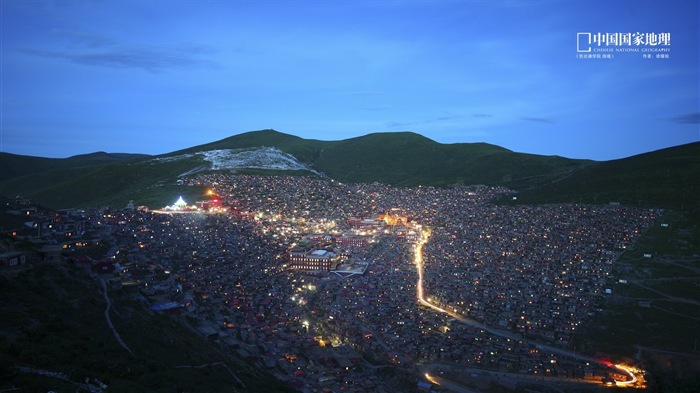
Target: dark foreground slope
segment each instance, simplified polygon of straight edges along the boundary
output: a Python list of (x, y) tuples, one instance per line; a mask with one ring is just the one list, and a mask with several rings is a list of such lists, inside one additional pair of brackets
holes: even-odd
[(109, 327), (105, 317), (106, 302), (99, 282), (70, 265), (60, 264), (40, 264), (13, 277), (0, 276), (0, 291), (3, 295), (0, 310), (0, 391), (44, 392), (49, 391), (87, 391), (82, 385), (87, 381), (95, 387), (99, 384), (95, 379), (109, 386), (106, 391), (123, 392), (147, 391), (152, 392), (281, 392), (292, 391), (272, 377), (222, 350), (169, 317), (153, 314), (127, 294), (119, 290), (109, 290), (112, 308), (109, 313), (116, 329), (132, 353), (120, 346)]

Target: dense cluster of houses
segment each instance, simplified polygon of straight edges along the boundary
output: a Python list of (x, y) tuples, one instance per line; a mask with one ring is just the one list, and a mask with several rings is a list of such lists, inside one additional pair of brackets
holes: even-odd
[[(214, 212), (158, 212), (140, 209), (68, 211), (39, 218), (27, 213), (32, 230), (53, 234), (45, 243), (66, 253), (88, 243), (102, 242), (111, 246), (106, 256), (97, 260), (77, 256), (70, 261), (92, 272), (104, 274), (114, 288), (132, 292), (154, 312), (167, 313), (194, 327), (199, 333), (243, 359), (261, 366), (301, 391), (392, 392), (378, 364), (390, 364), (426, 389), (426, 383), (417, 372), (419, 365), (450, 364), (457, 367), (486, 369), (518, 374), (576, 379), (605, 377), (606, 370), (533, 346), (531, 339), (566, 347), (600, 300), (615, 259), (651, 224), (657, 212), (618, 206), (600, 207), (572, 205), (507, 207), (488, 204), (490, 199), (509, 191), (498, 187), (398, 188), (375, 184), (348, 184), (302, 177), (264, 177), (218, 173), (197, 175), (182, 183), (213, 187), (227, 209)], [(424, 248), (425, 286), (430, 302), (510, 334), (494, 335), (492, 331), (462, 324), (449, 315), (421, 306), (417, 300), (418, 274), (412, 252), (423, 230), (431, 234)]]

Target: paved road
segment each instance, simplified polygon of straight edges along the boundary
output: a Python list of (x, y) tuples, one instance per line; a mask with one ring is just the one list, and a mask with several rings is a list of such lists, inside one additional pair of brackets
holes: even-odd
[[(442, 308), (435, 305), (426, 300), (423, 285), (423, 272), (424, 268), (423, 264), (422, 249), (423, 245), (428, 241), (429, 233), (422, 233), (421, 237), (414, 247), (414, 259), (418, 275), (417, 292), (417, 299), (421, 304), (438, 312), (446, 313), (461, 323), (484, 330), (496, 336), (517, 340), (531, 345), (539, 349), (587, 362), (602, 364), (608, 366), (608, 364), (596, 359), (576, 352), (553, 346), (522, 338), (518, 334), (488, 327), (482, 323)], [(631, 375), (634, 380), (637, 380), (630, 372), (625, 372)], [(618, 367), (619, 370), (625, 370)]]

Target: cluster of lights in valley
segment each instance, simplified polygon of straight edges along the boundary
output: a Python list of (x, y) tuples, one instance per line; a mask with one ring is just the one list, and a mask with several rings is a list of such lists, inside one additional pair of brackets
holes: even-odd
[[(448, 309), (440, 307), (432, 303), (429, 296), (426, 297), (424, 286), (424, 265), (422, 248), (431, 236), (430, 228), (414, 223), (419, 236), (413, 248), (415, 265), (417, 272), (418, 280), (416, 288), (416, 294), (417, 300), (420, 304), (440, 313), (445, 313), (459, 322), (505, 338), (516, 340), (522, 340), (515, 334), (490, 328), (479, 322), (466, 317)], [(543, 348), (553, 352), (580, 359), (589, 362), (597, 363), (617, 370), (629, 376), (626, 381), (617, 381), (609, 386), (624, 387), (645, 387), (644, 384), (637, 384), (639, 375), (643, 375), (644, 371), (632, 366), (621, 364), (614, 364), (585, 356), (559, 348), (548, 346), (532, 342), (539, 348)], [(424, 373), (425, 378), (430, 382), (440, 386), (440, 381), (447, 382), (432, 376), (428, 373)], [(266, 218), (263, 212), (258, 212), (253, 214), (256, 221)], [(279, 215), (270, 214), (269, 220), (275, 222), (283, 218)], [(303, 320), (303, 326), (308, 331), (310, 324), (308, 320)], [(391, 217), (387, 215), (380, 218), (390, 224)], [(331, 221), (329, 226), (322, 229), (328, 230), (335, 227), (335, 222)], [(210, 189), (206, 194), (211, 197), (216, 197), (216, 193)]]
[[(495, 334), (510, 338), (513, 338), (510, 335), (488, 328), (482, 324), (445, 309), (432, 304), (429, 299), (426, 299), (423, 283), (424, 279), (423, 275), (424, 267), (422, 253), (422, 248), (430, 236), (430, 230), (427, 228), (421, 228), (420, 233), (420, 238), (416, 243), (414, 247), (414, 260), (418, 276), (417, 291), (417, 299), (419, 303), (429, 308), (441, 313), (446, 313), (460, 322), (468, 325), (481, 328)], [(635, 387), (639, 379), (636, 375), (642, 375), (644, 371), (632, 366), (621, 364), (615, 364), (605, 361), (601, 361), (579, 355), (575, 353), (560, 349), (546, 346), (546, 348), (566, 355), (571, 356), (588, 361), (593, 361), (598, 363), (618, 370), (628, 375), (629, 379), (625, 381), (618, 381), (610, 386), (619, 386)], [(426, 372), (424, 375), (429, 382), (439, 385), (440, 381)]]

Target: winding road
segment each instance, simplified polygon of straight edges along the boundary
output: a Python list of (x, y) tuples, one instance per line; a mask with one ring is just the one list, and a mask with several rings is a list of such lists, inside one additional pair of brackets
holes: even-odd
[(123, 348), (133, 355), (132, 350), (128, 347), (119, 334), (115, 328), (110, 317), (111, 301), (108, 295), (107, 286), (105, 280), (101, 279), (103, 290), (103, 294), (107, 304), (105, 311), (105, 317), (108, 325), (116, 339)]
[(486, 331), (496, 336), (517, 340), (534, 346), (539, 349), (587, 362), (595, 363), (614, 368), (624, 373), (630, 377), (629, 381), (618, 382), (618, 386), (623, 385), (627, 385), (632, 386), (637, 382), (637, 378), (631, 369), (621, 365), (613, 365), (585, 355), (561, 348), (556, 347), (525, 339), (517, 334), (497, 329), (489, 328), (485, 324), (432, 304), (425, 296), (424, 283), (424, 266), (422, 248), (430, 236), (430, 230), (421, 231), (421, 237), (414, 246), (414, 260), (418, 275), (417, 290), (417, 299), (419, 303), (438, 312), (446, 313), (460, 323)]

